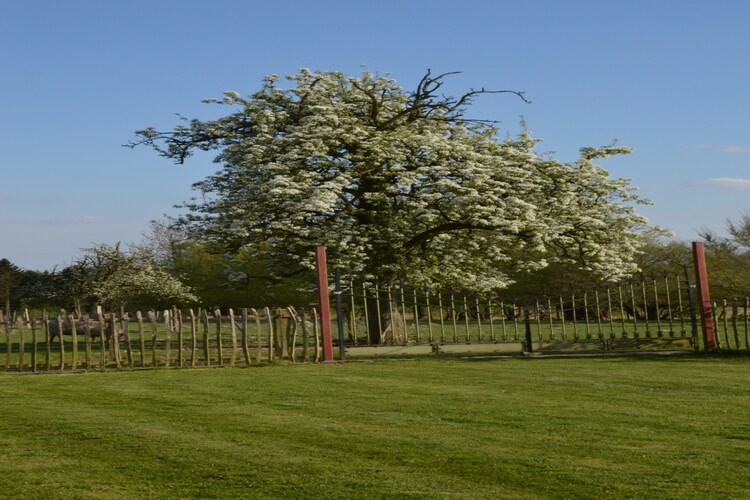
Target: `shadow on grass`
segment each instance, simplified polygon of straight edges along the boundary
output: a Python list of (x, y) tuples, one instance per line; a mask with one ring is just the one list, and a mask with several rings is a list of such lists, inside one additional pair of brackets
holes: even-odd
[(533, 355), (496, 356), (458, 357), (451, 357), (451, 359), (459, 359), (472, 362), (489, 361), (495, 361), (501, 359), (520, 359), (532, 361), (541, 361), (553, 359), (590, 359), (627, 361), (631, 362), (638, 361), (655, 361), (677, 363), (693, 362), (697, 360), (720, 360), (733, 359), (750, 360), (750, 351), (746, 350), (726, 351), (727, 350), (703, 352), (685, 351), (645, 352), (642, 351), (624, 352), (580, 353), (552, 353)]

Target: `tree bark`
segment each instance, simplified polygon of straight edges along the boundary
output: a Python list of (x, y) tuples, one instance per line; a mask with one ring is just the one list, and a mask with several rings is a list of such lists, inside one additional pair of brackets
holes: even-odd
[(368, 311), (367, 324), (368, 340), (371, 345), (378, 345), (387, 343), (397, 345), (401, 345), (406, 343), (405, 333), (403, 330), (403, 319), (399, 311), (398, 304), (390, 299), (387, 291), (381, 289), (377, 297), (368, 297), (366, 306)]

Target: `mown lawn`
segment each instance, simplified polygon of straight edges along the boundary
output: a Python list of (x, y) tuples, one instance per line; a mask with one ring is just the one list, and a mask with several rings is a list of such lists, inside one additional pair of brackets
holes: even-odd
[(0, 498), (383, 498), (558, 498), (562, 497), (615, 498), (738, 498), (750, 496), (750, 356), (688, 356), (670, 357), (460, 360), (452, 359), (362, 362), (339, 365), (280, 365), (263, 367), (34, 375), (0, 374)]

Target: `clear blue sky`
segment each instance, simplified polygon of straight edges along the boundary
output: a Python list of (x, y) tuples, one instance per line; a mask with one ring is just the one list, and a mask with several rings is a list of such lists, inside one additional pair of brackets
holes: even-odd
[(701, 226), (722, 229), (725, 219), (750, 208), (750, 3), (744, 0), (690, 1), (431, 1), (212, 1), (0, 0), (0, 255), (25, 268), (44, 269), (67, 264), (93, 243), (134, 242), (147, 229), (149, 220), (177, 212), (172, 206), (191, 196), (190, 185), (219, 169), (208, 156), (197, 156), (179, 168), (149, 150), (122, 148), (137, 128), (172, 128), (177, 113), (200, 118), (216, 117), (217, 110), (199, 101), (231, 89), (246, 94), (257, 89), (263, 74), (291, 74), (301, 67), (357, 73), (363, 64), (371, 70), (390, 74), (407, 88), (413, 86), (426, 69), (464, 72), (450, 80), (447, 91), (456, 95), (471, 87), (523, 90), (534, 103), (527, 105), (507, 94), (478, 98), (471, 113), (476, 118), (499, 119), (511, 134), (518, 132), (519, 114), (524, 116), (533, 135), (545, 139), (542, 148), (565, 160), (575, 160), (579, 146), (608, 144), (614, 139), (634, 147), (634, 154), (601, 162), (615, 177), (628, 177), (655, 205), (641, 210), (655, 224), (670, 228), (681, 239), (692, 240)]

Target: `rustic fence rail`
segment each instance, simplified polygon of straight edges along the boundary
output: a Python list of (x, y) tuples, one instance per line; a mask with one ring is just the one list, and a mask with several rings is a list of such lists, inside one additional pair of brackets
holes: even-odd
[(6, 315), (1, 320), (4, 339), (3, 367), (7, 371), (36, 373), (133, 368), (177, 368), (254, 365), (281, 359), (291, 362), (318, 362), (321, 357), (319, 314), (316, 309), (298, 311), (291, 307), (280, 309), (244, 309), (237, 314), (233, 311), (183, 310), (177, 309), (119, 314), (112, 313), (79, 317), (67, 314), (34, 318), (26, 313), (18, 316)]
[(746, 350), (750, 349), (750, 298), (723, 300), (713, 303), (713, 311), (714, 329), (716, 333), (717, 348), (727, 350)]

